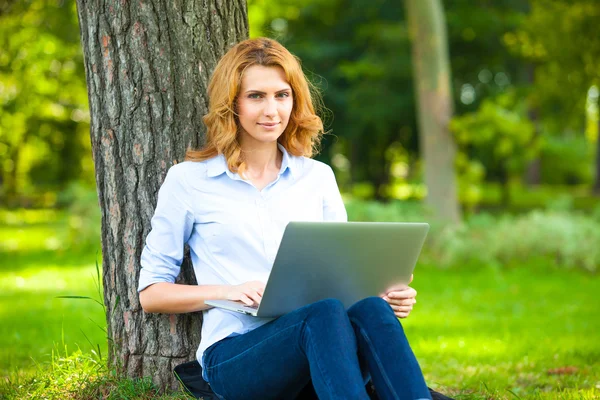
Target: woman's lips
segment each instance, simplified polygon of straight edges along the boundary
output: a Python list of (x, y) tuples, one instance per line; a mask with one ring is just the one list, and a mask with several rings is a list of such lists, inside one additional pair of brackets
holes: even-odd
[(280, 124), (279, 122), (275, 123), (268, 122), (270, 123), (258, 123), (258, 125), (259, 125), (266, 129), (273, 129), (279, 125)]

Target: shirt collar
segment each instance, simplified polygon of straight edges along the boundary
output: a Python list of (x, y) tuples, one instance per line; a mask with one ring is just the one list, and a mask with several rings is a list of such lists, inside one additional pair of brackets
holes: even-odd
[[(227, 161), (222, 153), (207, 161), (207, 175), (210, 177), (215, 177), (220, 175), (226, 173), (232, 178), (240, 175), (231, 173), (228, 168)], [(297, 169), (295, 157), (289, 155), (285, 148), (279, 143), (277, 143), (278, 147), (281, 151), (283, 156), (279, 175), (283, 175), (287, 169), (290, 171), (291, 176), (295, 178), (297, 173)]]

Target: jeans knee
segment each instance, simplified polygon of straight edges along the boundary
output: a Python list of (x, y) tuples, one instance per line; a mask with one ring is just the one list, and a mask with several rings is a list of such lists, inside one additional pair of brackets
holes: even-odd
[(311, 326), (336, 326), (339, 328), (350, 327), (350, 322), (344, 306), (342, 302), (336, 299), (326, 299), (311, 304), (306, 307), (307, 316), (305, 322)]
[(355, 319), (363, 320), (367, 321), (371, 319), (376, 319), (380, 320), (380, 318), (397, 320), (397, 319), (390, 305), (383, 299), (379, 297), (368, 297), (357, 302), (348, 309), (348, 314), (350, 318)]
[(368, 310), (372, 312), (374, 310), (387, 310), (392, 308), (389, 305), (384, 299), (380, 297), (373, 296), (369, 297), (360, 300), (351, 306), (349, 310)]
[(311, 309), (311, 314), (317, 313), (327, 315), (329, 316), (339, 314), (345, 314), (346, 312), (343, 303), (339, 300), (331, 298), (318, 301), (309, 305)]

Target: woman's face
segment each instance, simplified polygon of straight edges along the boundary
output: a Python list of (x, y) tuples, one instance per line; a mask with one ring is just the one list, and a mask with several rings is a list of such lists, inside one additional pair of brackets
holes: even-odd
[(293, 106), (292, 90), (286, 79), (283, 69), (279, 67), (267, 67), (254, 64), (246, 69), (242, 78), (241, 86), (237, 101), (237, 109), (240, 128), (240, 141), (243, 146), (259, 145), (265, 143), (276, 142), (287, 127)]

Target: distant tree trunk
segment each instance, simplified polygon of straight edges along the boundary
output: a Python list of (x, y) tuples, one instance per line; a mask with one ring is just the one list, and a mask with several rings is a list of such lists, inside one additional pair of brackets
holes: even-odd
[(25, 146), (27, 139), (27, 135), (24, 136), (18, 143), (17, 142), (9, 153), (9, 160), (11, 160), (12, 168), (9, 172), (4, 189), (4, 195), (6, 200), (6, 204), (10, 207), (19, 206), (24, 206), (21, 203), (24, 199), (19, 200), (18, 191), (19, 193), (18, 170), (23, 148)]
[(457, 193), (454, 163), (456, 149), (454, 141), (448, 129), (448, 125), (453, 113), (453, 107), (450, 80), (450, 68), (445, 18), (441, 0), (405, 0), (408, 18), (410, 36), (412, 41), (413, 69), (418, 101), (418, 114), (419, 136), (424, 162), (425, 182), (428, 190), (427, 203), (441, 219), (455, 223), (461, 219)]
[[(526, 184), (530, 186), (535, 185), (539, 185), (541, 181), (541, 161), (540, 156), (538, 153), (533, 160), (531, 160), (527, 166), (525, 173), (525, 178)], [(532, 140), (536, 140), (540, 137), (539, 119), (537, 109), (533, 108), (531, 105), (528, 112), (529, 119), (533, 123), (534, 127), (534, 135)]]
[[(110, 0), (77, 0), (91, 115), (91, 139), (102, 224), (103, 281), (110, 349), (109, 360), (129, 377), (151, 376), (160, 388), (177, 387), (172, 374), (173, 365), (194, 359), (200, 335), (201, 314), (181, 315), (148, 315), (141, 310), (136, 290), (139, 274), (139, 261), (145, 238), (149, 230), (159, 188), (169, 167), (183, 159), (186, 148), (200, 144), (204, 130), (201, 118), (207, 111), (206, 91), (209, 77), (218, 60), (229, 47), (248, 36), (247, 8), (244, 0), (142, 0), (134, 2)], [(184, 264), (180, 281), (193, 284), (193, 274), (188, 259)]]
[(595, 182), (593, 191), (596, 195), (600, 196), (600, 119), (599, 117), (598, 126), (598, 135), (596, 143), (596, 167)]
[[(538, 185), (541, 181), (541, 160), (539, 154), (527, 165), (525, 176), (525, 182), (529, 185)], [(530, 120), (534, 126), (534, 141), (538, 138), (540, 134), (539, 120), (538, 109), (531, 99), (528, 106), (528, 115)], [(528, 66), (528, 84), (533, 85), (535, 81), (535, 66), (532, 64)]]
[(508, 171), (506, 167), (507, 160), (502, 160), (500, 163), (500, 168), (498, 174), (501, 191), (501, 203), (502, 207), (506, 209), (510, 206), (511, 198), (509, 180), (509, 175)]

